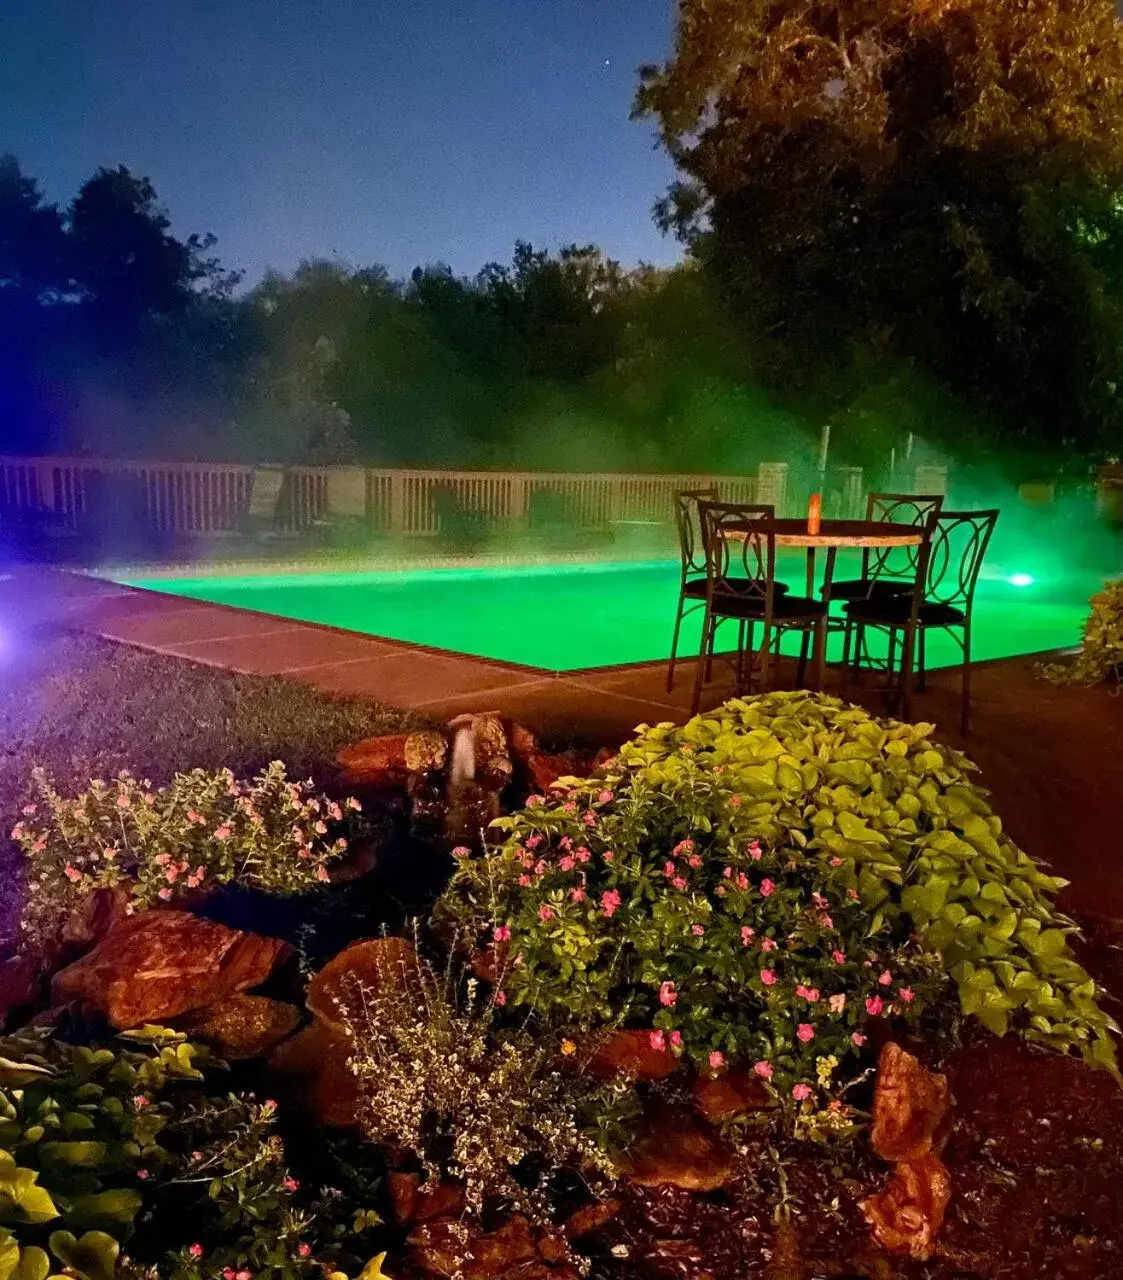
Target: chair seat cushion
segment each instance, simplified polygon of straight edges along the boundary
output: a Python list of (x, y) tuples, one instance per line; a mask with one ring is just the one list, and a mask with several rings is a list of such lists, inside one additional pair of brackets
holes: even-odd
[[(773, 618), (776, 622), (809, 621), (826, 616), (826, 606), (820, 601), (804, 597), (786, 595), (773, 597)], [(714, 607), (716, 612), (724, 616), (762, 620), (764, 616), (764, 601), (759, 595), (749, 597), (727, 594), (715, 596)]]
[(838, 581), (831, 584), (831, 598), (835, 600), (882, 599), (888, 597), (911, 593), (914, 584), (904, 579), (873, 578)]
[[(912, 600), (906, 597), (894, 596), (881, 599), (865, 599), (848, 602), (844, 607), (844, 611), (849, 618), (874, 624), (904, 626), (909, 620), (912, 608)], [(918, 612), (918, 621), (923, 626), (948, 626), (961, 625), (965, 620), (965, 613), (956, 607), (940, 603), (924, 602)]]
[[(684, 590), (684, 594), (692, 598), (704, 599), (707, 592), (707, 579), (703, 577), (698, 577), (687, 580)], [(747, 591), (750, 579), (726, 578), (718, 586), (715, 594), (720, 594), (742, 592)], [(789, 585), (778, 580), (774, 584), (774, 592), (776, 596), (785, 595), (789, 590)], [(759, 583), (755, 583), (755, 588), (758, 592), (762, 589)]]

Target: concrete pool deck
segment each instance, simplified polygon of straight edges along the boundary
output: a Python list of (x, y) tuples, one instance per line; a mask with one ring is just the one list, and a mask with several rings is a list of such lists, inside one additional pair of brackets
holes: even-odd
[[(616, 745), (639, 724), (688, 718), (694, 663), (682, 662), (673, 693), (666, 693), (664, 663), (556, 674), (145, 591), (73, 574), (28, 568), (0, 578), (0, 614), (24, 630), (39, 625), (59, 625), (154, 652), (238, 672), (295, 679), (334, 695), (361, 696), (440, 720), (468, 711), (495, 711), (516, 719), (550, 740)], [(958, 674), (952, 670), (932, 674), (928, 692), (915, 700), (913, 719), (934, 721), (939, 739), (968, 749), (1014, 838), (1036, 857), (1049, 861), (1074, 884), (1066, 895), (1068, 909), (1123, 918), (1123, 700), (1107, 688), (1057, 688), (1034, 679), (1032, 658), (1016, 658), (978, 664), (973, 670), (973, 734), (966, 745), (958, 735)], [(711, 708), (731, 694), (731, 679), (720, 663), (702, 705)], [(850, 695), (876, 713), (883, 710), (878, 694), (859, 687)]]

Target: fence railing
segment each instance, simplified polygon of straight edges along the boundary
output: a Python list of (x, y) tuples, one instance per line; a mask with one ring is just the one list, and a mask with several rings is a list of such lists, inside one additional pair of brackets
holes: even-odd
[[(557, 518), (581, 528), (599, 528), (618, 523), (668, 523), (675, 490), (718, 485), (725, 500), (770, 502), (783, 514), (799, 496), (791, 493), (788, 463), (761, 463), (755, 476), (540, 473), (322, 467), (257, 468), (248, 465), (0, 456), (0, 514), (41, 513), (75, 528), (99, 511), (130, 503), (159, 531), (188, 535), (223, 535), (240, 531), (255, 519), (294, 532), (345, 520), (362, 522), (375, 531), (408, 536), (435, 535), (454, 510), (495, 526), (519, 529)], [(864, 497), (861, 469), (846, 468), (835, 514), (856, 515)]]

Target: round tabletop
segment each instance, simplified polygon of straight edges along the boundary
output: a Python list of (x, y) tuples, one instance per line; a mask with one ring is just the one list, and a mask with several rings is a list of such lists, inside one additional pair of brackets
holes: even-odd
[[(824, 547), (879, 548), (920, 545), (925, 531), (917, 526), (874, 521), (823, 519), (817, 533), (809, 533), (806, 518), (775, 520), (773, 524), (777, 546), (812, 548)], [(753, 521), (740, 526), (726, 526), (724, 533), (725, 537), (742, 538), (753, 530)]]

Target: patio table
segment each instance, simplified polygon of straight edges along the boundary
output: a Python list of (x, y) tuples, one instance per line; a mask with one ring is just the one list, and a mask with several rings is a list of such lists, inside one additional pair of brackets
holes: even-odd
[[(827, 551), (822, 587), (822, 600), (829, 610), (830, 595), (838, 549), (885, 549), (899, 547), (919, 546), (923, 540), (925, 530), (916, 526), (877, 521), (824, 519), (816, 533), (809, 532), (807, 518), (776, 519), (772, 523), (777, 547), (805, 548), (807, 552), (806, 597), (814, 598), (816, 553), (820, 547)], [(826, 626), (817, 630), (814, 664), (817, 687), (822, 689), (825, 661)], [(757, 529), (754, 521), (725, 527), (724, 536), (733, 539), (744, 540)]]

